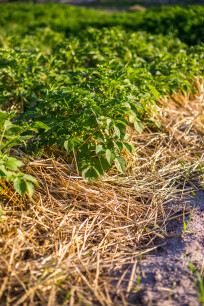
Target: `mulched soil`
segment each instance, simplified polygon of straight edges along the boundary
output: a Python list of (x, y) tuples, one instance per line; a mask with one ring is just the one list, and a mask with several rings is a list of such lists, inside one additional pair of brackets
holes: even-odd
[[(163, 127), (160, 131), (153, 126), (150, 131), (148, 127), (140, 136), (130, 128), (128, 132), (135, 149), (133, 156), (123, 151), (128, 167), (125, 175), (120, 174), (113, 168), (103, 180), (90, 185), (85, 184), (75, 170), (74, 160), (67, 164), (65, 151), (59, 151), (55, 148), (48, 148), (46, 155), (40, 160), (31, 156), (24, 155), (18, 151), (12, 153), (21, 157), (27, 165), (25, 171), (35, 176), (38, 180), (39, 184), (33, 197), (20, 197), (9, 184), (1, 180), (1, 205), (4, 211), (0, 225), (0, 306), (23, 305), (105, 305), (199, 305), (199, 300), (194, 285), (195, 276), (190, 272), (189, 263), (193, 264), (200, 273), (203, 269), (203, 194), (204, 140), (204, 106), (203, 101), (204, 83), (197, 78), (194, 83), (197, 94), (185, 96), (179, 93), (158, 102), (158, 113), (156, 119), (160, 121)], [(183, 234), (183, 213), (186, 221), (191, 217), (187, 231)], [(195, 204), (195, 208), (192, 217), (191, 212)], [(192, 196), (192, 190), (197, 196)]]

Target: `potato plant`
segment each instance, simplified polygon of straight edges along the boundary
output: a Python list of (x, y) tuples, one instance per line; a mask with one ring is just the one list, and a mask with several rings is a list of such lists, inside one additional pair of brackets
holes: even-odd
[(27, 191), (32, 197), (34, 190), (34, 184), (38, 184), (35, 178), (29, 174), (25, 174), (18, 169), (24, 166), (23, 162), (13, 157), (9, 156), (8, 151), (9, 153), (10, 149), (20, 145), (30, 138), (32, 138), (30, 134), (32, 129), (28, 128), (28, 124), (18, 125), (14, 124), (11, 120), (15, 115), (15, 113), (11, 113), (0, 111), (0, 131), (1, 135), (0, 142), (0, 179), (3, 179), (8, 182), (12, 182), (15, 189), (20, 195), (24, 196)]
[[(160, 128), (160, 123), (155, 120), (156, 104), (159, 98), (180, 90), (184, 93), (193, 91), (193, 80), (195, 76), (202, 77), (204, 64), (203, 55), (204, 48), (203, 44), (192, 46), (187, 45), (200, 41), (200, 30), (195, 25), (196, 13), (202, 20), (203, 8), (199, 12), (195, 6), (188, 9), (172, 8), (167, 11), (161, 9), (156, 16), (152, 11), (132, 15), (122, 14), (120, 23), (117, 14), (108, 15), (104, 12), (99, 12), (54, 5), (50, 5), (50, 10), (44, 10), (46, 5), (37, 6), (21, 4), (4, 6), (0, 19), (2, 26), (0, 40), (0, 75), (1, 143), (0, 171), (1, 178), (13, 182), (17, 191), (23, 196), (27, 190), (31, 195), (34, 190), (35, 179), (19, 170), (23, 163), (10, 155), (12, 148), (22, 149), (28, 142), (30, 146), (38, 145), (32, 151), (48, 146), (56, 146), (67, 151), (68, 156), (76, 158), (77, 168), (86, 182), (103, 178), (105, 172), (114, 166), (123, 174), (126, 169), (126, 162), (122, 154), (125, 149), (131, 154), (134, 149), (128, 138), (126, 126), (131, 126), (140, 134), (147, 125), (151, 128)], [(186, 30), (195, 26), (194, 37), (186, 38), (185, 30), (181, 31), (181, 24)], [(85, 20), (83, 16), (84, 12), (90, 15), (95, 26), (90, 28), (90, 20)], [(76, 24), (84, 29), (79, 32), (73, 30)], [(176, 26), (175, 18), (183, 14), (183, 18), (179, 19)], [(152, 26), (157, 16), (157, 27)], [(187, 13), (193, 16), (192, 21), (187, 17)], [(15, 15), (11, 8), (16, 8)], [(9, 24), (5, 23), (9, 16)], [(170, 19), (174, 21), (170, 27)], [(114, 27), (117, 23), (121, 26)]]
[[(99, 29), (104, 27), (111, 28), (119, 25), (124, 29), (136, 32), (141, 31), (145, 31), (149, 33), (160, 34), (166, 35), (170, 33), (189, 45), (195, 45), (204, 41), (204, 7), (200, 5), (189, 6), (184, 8), (176, 6), (164, 6), (158, 9), (148, 10), (144, 12), (125, 13), (112, 13), (104, 11), (83, 8), (78, 8), (71, 6), (60, 4), (48, 3), (35, 5), (31, 4), (16, 3), (8, 4), (2, 3), (0, 6), (1, 11), (0, 20), (0, 25), (7, 28), (16, 35), (20, 33), (24, 35), (26, 33), (30, 35), (34, 29), (39, 29), (48, 27), (59, 33), (63, 33), (67, 36), (73, 35), (83, 37), (83, 29), (88, 29), (90, 26)], [(46, 40), (50, 40), (48, 36)]]

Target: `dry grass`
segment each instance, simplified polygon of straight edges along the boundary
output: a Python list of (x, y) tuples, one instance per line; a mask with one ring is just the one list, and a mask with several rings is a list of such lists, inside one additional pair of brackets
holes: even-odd
[[(126, 175), (119, 175), (114, 169), (108, 173), (103, 182), (97, 182), (91, 185), (86, 185), (74, 171), (73, 165), (69, 165), (61, 158), (49, 158), (41, 160), (37, 160), (31, 157), (22, 157), (29, 159), (26, 171), (37, 177), (40, 185), (33, 197), (22, 198), (15, 193), (11, 186), (6, 186), (2, 192), (3, 222), (0, 226), (0, 297), (1, 305), (105, 305), (127, 305), (126, 299), (129, 293), (134, 289), (137, 264), (137, 257), (157, 247), (154, 243), (155, 237), (162, 237), (162, 232), (160, 228), (171, 215), (171, 210), (165, 210), (166, 203), (170, 207), (173, 199), (179, 199), (186, 189), (186, 182), (189, 190), (194, 187), (192, 180), (200, 166), (204, 164), (204, 122), (203, 85), (197, 81), (197, 96), (183, 96), (179, 94), (161, 101), (158, 116), (164, 127), (162, 132), (155, 132), (147, 131), (141, 135), (133, 133), (131, 136), (136, 150), (134, 156), (127, 155), (128, 163), (128, 169)], [(115, 276), (120, 269), (124, 272), (124, 267), (134, 262), (132, 273), (126, 286), (122, 286), (125, 273), (119, 279)], [(184, 171), (179, 160), (186, 166)]]

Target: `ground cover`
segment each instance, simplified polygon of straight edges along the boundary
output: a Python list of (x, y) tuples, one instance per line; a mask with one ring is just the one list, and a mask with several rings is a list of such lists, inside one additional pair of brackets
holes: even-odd
[[(121, 280), (115, 280), (113, 271), (157, 247), (153, 243), (156, 237), (162, 237), (165, 221), (170, 217), (166, 215), (165, 205), (185, 191), (186, 184), (196, 177), (202, 186), (203, 164), (203, 46), (200, 42), (200, 27), (195, 26), (195, 18), (190, 20), (187, 15), (195, 16), (202, 22), (202, 8), (159, 10), (157, 16), (158, 22), (151, 31), (157, 35), (147, 32), (151, 28), (141, 26), (150, 15), (155, 22), (156, 16), (151, 11), (142, 15), (125, 15), (120, 27), (112, 27), (121, 16), (103, 12), (52, 5), (36, 6), (20, 4), (4, 6), (0, 21), (2, 25), (0, 40), (0, 60), (1, 146), (0, 169), (2, 193), (1, 218), (3, 222), (0, 226), (2, 233), (0, 244), (2, 256), (0, 272), (2, 280), (0, 287), (0, 297), (3, 303), (19, 305), (24, 303), (56, 305), (98, 303), (106, 305), (113, 303), (124, 303), (133, 288), (131, 281), (124, 290), (120, 288)], [(177, 29), (175, 23), (170, 34), (168, 23), (182, 14), (183, 18)], [(85, 22), (85, 13), (93, 19), (86, 21), (86, 26), (78, 33), (73, 28), (77, 23), (80, 28)], [(133, 31), (136, 16), (140, 20), (136, 27), (140, 32)], [(186, 34), (193, 26), (195, 30), (187, 39)], [(181, 24), (186, 26), (184, 33), (179, 30)], [(98, 27), (89, 28), (91, 22)], [(161, 24), (166, 15), (166, 25)]]

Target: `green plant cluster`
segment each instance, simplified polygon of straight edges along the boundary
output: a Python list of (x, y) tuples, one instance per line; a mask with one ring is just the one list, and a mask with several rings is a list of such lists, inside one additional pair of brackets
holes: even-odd
[(189, 6), (185, 8), (179, 7), (170, 7), (166, 6), (159, 8), (142, 12), (126, 13), (114, 13), (97, 10), (83, 8), (78, 8), (61, 4), (57, 4), (47, 3), (39, 5), (14, 3), (12, 4), (5, 4), (0, 4), (1, 13), (0, 16), (0, 25), (4, 27), (4, 26), (15, 31), (17, 26), (18, 32), (27, 33), (27, 34), (40, 27), (47, 27), (47, 26), (56, 31), (65, 33), (67, 36), (71, 34), (80, 35), (82, 29), (86, 29), (91, 26), (96, 28), (120, 26), (131, 31), (145, 31), (153, 33), (166, 35), (172, 33), (182, 41), (190, 45), (197, 44), (204, 41), (204, 6)]
[[(32, 138), (30, 134), (32, 129), (24, 121), (22, 125), (18, 124), (14, 124), (11, 120), (16, 114), (13, 112), (5, 112), (0, 109), (0, 130), (1, 134), (0, 143), (0, 179), (6, 180), (7, 182), (12, 181), (15, 188), (17, 192), (23, 196), (27, 192), (32, 196), (34, 189), (34, 184), (38, 184), (35, 178), (28, 174), (23, 173), (18, 169), (23, 166), (25, 165), (19, 160), (13, 157), (9, 156), (8, 152), (12, 148), (16, 146), (20, 145), (30, 138)], [(0, 206), (0, 213), (2, 212)]]
[[(138, 32), (122, 27), (92, 28), (88, 19), (85, 27), (77, 35), (75, 31), (66, 38), (65, 20), (62, 16), (67, 14), (82, 26), (80, 22), (84, 18), (82, 12), (87, 12), (100, 23), (104, 14), (113, 19), (103, 12), (84, 11), (85, 9), (68, 8), (60, 5), (40, 6), (22, 5), (16, 6), (16, 11), (11, 11), (15, 6), (6, 5), (0, 18), (0, 22), (4, 25), (3, 16), (10, 22), (0, 30), (0, 103), (2, 123), (1, 128), (2, 142), (0, 162), (2, 171), (1, 178), (14, 181), (14, 186), (19, 193), (23, 194), (27, 191), (32, 195), (34, 180), (29, 176), (24, 176), (19, 172), (20, 162), (10, 159), (11, 168), (7, 166), (9, 158), (9, 150), (16, 147), (27, 143), (30, 147), (56, 146), (66, 149), (68, 154), (76, 159), (77, 169), (86, 181), (92, 181), (104, 176), (104, 172), (114, 166), (123, 174), (126, 169), (126, 163), (123, 152), (127, 151), (131, 154), (134, 149), (129, 141), (127, 130), (127, 126), (135, 128), (138, 133), (142, 132), (145, 125), (155, 128), (160, 128), (160, 123), (155, 120), (155, 105), (159, 98), (178, 90), (185, 92), (192, 90), (192, 82), (195, 76), (203, 76), (204, 58), (204, 45), (189, 46), (175, 37), (175, 33), (167, 35)], [(8, 120), (10, 125), (10, 138), (6, 137), (4, 130)], [(16, 34), (16, 27), (15, 23), (24, 29)], [(61, 17), (61, 28), (56, 32), (58, 22)], [(66, 25), (71, 26), (67, 19)], [(5, 113), (10, 117), (5, 119)], [(47, 19), (43, 19), (46, 13)]]

